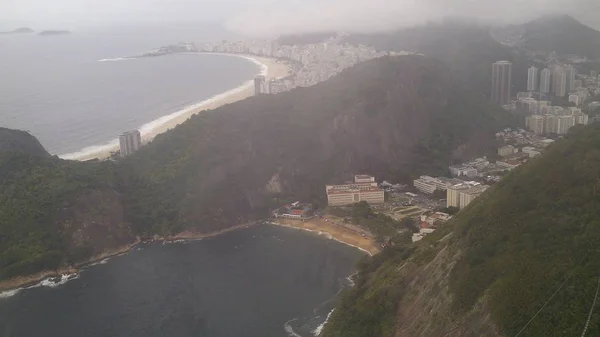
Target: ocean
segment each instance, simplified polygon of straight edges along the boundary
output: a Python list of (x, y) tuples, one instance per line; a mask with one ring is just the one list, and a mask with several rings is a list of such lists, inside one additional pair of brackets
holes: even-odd
[(49, 282), (0, 299), (0, 336), (11, 337), (29, 336), (92, 337), (100, 336), (147, 337), (155, 336), (202, 337), (308, 337), (317, 335), (340, 295), (341, 291), (353, 283), (348, 277), (354, 272), (356, 262), (365, 254), (356, 249), (312, 233), (267, 225), (261, 225), (198, 241), (163, 244), (145, 244), (125, 255), (106, 260), (81, 272), (78, 277), (63, 284)]
[(106, 30), (75, 30), (72, 35), (45, 37), (35, 35), (12, 35), (0, 36), (0, 126), (25, 130), (36, 136), (50, 153), (68, 158), (113, 144), (122, 132), (133, 129), (148, 129), (161, 122), (161, 118), (240, 86), (250, 80), (262, 70), (258, 65), (243, 58), (221, 55), (181, 54), (150, 58), (124, 59), (126, 57), (139, 55), (162, 46), (182, 42), (208, 42), (217, 40), (224, 34), (208, 28), (186, 27), (176, 29), (161, 27), (146, 28), (125, 28)]

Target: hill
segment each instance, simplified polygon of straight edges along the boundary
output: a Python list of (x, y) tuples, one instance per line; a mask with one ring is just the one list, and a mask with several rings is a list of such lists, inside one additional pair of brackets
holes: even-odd
[(567, 15), (543, 17), (521, 25), (514, 25), (496, 29), (495, 35), (504, 37), (506, 41), (513, 45), (532, 52), (540, 52), (547, 53), (556, 52), (557, 56), (576, 55), (586, 57), (593, 60), (600, 60), (600, 32), (592, 28), (581, 23), (572, 17)]
[(16, 152), (25, 153), (38, 156), (49, 156), (49, 154), (37, 139), (25, 131), (15, 130), (0, 127), (0, 152)]
[(135, 236), (169, 235), (184, 232), (207, 233), (264, 218), (270, 209), (286, 201), (304, 200), (324, 205), (324, 184), (334, 182), (342, 182), (358, 172), (368, 172), (382, 178), (406, 180), (421, 173), (445, 173), (449, 163), (494, 149), (494, 131), (506, 124), (506, 113), (462, 88), (440, 62), (420, 56), (382, 58), (362, 63), (325, 82), (309, 88), (299, 88), (282, 94), (258, 96), (197, 115), (181, 125), (159, 136), (150, 144), (120, 162), (79, 163), (16, 153), (2, 157), (0, 168), (3, 172), (0, 189), (0, 224), (2, 261), (0, 279), (84, 260), (94, 254), (135, 240)]
[[(594, 302), (594, 295), (599, 284), (600, 218), (600, 123), (584, 127), (576, 127), (562, 140), (551, 146), (542, 156), (515, 170), (465, 209), (443, 228), (416, 245), (397, 246), (361, 264), (356, 288), (347, 293), (325, 329), (324, 336), (509, 336), (564, 336), (581, 335)], [(600, 313), (596, 305), (589, 322), (588, 336), (600, 336)]]

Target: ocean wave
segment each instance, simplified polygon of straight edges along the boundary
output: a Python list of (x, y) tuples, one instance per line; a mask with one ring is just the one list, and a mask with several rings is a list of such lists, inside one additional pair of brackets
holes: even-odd
[(55, 288), (65, 284), (72, 280), (78, 279), (80, 275), (77, 272), (72, 274), (63, 274), (60, 276), (47, 278), (34, 285), (29, 286), (10, 290), (6, 291), (0, 293), (0, 299), (8, 298), (13, 296), (19, 293), (20, 291), (25, 290), (41, 287)]
[(322, 332), (330, 317), (335, 310), (336, 309), (332, 309), (328, 314), (326, 317), (325, 321), (313, 330), (312, 332), (314, 336), (320, 336), (320, 335)]
[(115, 58), (103, 59), (96, 61), (99, 62), (114, 62), (128, 60), (136, 59), (132, 57), (121, 57), (119, 58)]
[(20, 292), (24, 288), (20, 288), (16, 289), (0, 292), (0, 299), (8, 298), (13, 296)]
[[(156, 132), (160, 128), (169, 122), (182, 116), (198, 110), (204, 110), (206, 106), (210, 105), (223, 100), (230, 96), (243, 92), (243, 91), (253, 87), (253, 80), (248, 80), (237, 87), (222, 93), (216, 95), (198, 103), (187, 106), (182, 109), (154, 120), (141, 126), (139, 130), (141, 134), (143, 143), (148, 142)], [(119, 146), (119, 139), (116, 138), (103, 144), (90, 146), (75, 152), (59, 155), (60, 158), (70, 160), (79, 160), (105, 153), (118, 150)], [(260, 66), (261, 70), (260, 74), (266, 76), (268, 72), (268, 67), (264, 64), (250, 57), (238, 55), (234, 56), (246, 59)], [(106, 59), (99, 61), (116, 60), (121, 59)]]
[(302, 336), (295, 332), (293, 328), (290, 323), (294, 322), (295, 321), (299, 319), (295, 318), (286, 322), (285, 321), (284, 328), (285, 330), (288, 334), (288, 336), (295, 337), (302, 337)]

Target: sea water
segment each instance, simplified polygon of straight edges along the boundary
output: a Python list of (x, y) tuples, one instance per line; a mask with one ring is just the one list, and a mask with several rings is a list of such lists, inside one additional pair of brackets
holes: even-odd
[(163, 245), (158, 243), (143, 245), (137, 250), (82, 271), (78, 277), (58, 286), (42, 286), (22, 290), (15, 294), (0, 299), (0, 336), (26, 336), (97, 337), (104, 336), (143, 337), (150, 336), (206, 336), (215, 337), (316, 336), (333, 309), (342, 291), (349, 286), (346, 278), (354, 272), (355, 262), (365, 254), (358, 250), (316, 234), (268, 225), (261, 225), (198, 241)]
[(137, 29), (88, 30), (74, 31), (71, 35), (44, 37), (34, 35), (0, 35), (0, 126), (28, 131), (39, 139), (49, 152), (67, 158), (114, 145), (119, 134), (132, 129), (149, 130), (168, 120), (169, 115), (173, 116), (188, 107), (244, 85), (262, 70), (260, 66), (246, 59), (223, 55), (181, 54), (147, 58), (127, 59), (165, 45), (186, 41), (199, 43), (218, 40), (220, 35), (200, 29), (173, 30), (168, 28), (160, 29)]

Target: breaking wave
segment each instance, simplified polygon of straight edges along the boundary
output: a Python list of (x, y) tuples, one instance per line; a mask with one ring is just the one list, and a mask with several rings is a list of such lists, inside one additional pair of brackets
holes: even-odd
[(80, 275), (77, 273), (72, 274), (63, 274), (60, 276), (47, 278), (34, 285), (15, 289), (6, 291), (0, 293), (0, 299), (7, 298), (11, 297), (19, 293), (20, 291), (25, 290), (41, 287), (56, 288), (67, 283), (72, 280), (78, 279)]

